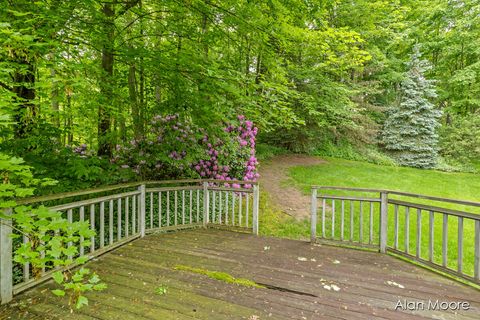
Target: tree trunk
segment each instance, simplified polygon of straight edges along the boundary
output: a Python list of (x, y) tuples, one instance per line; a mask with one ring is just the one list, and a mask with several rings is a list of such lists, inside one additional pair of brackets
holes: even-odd
[(35, 66), (33, 60), (34, 59), (18, 58), (17, 63), (23, 66), (22, 71), (16, 71), (13, 76), (13, 80), (14, 84), (12, 90), (16, 95), (16, 101), (17, 105), (14, 119), (16, 123), (14, 133), (16, 138), (22, 138), (26, 137), (34, 122), (37, 112), (37, 108), (34, 102), (36, 96), (34, 87), (35, 83)]
[(102, 97), (101, 102), (98, 108), (98, 155), (110, 157), (112, 153), (112, 145), (110, 140), (111, 114), (113, 94), (113, 78), (114, 56), (114, 45), (113, 41), (114, 37), (114, 21), (115, 11), (112, 3), (108, 3), (103, 5), (102, 11), (105, 19), (103, 27), (105, 40), (102, 50), (102, 61), (101, 65), (103, 74), (100, 85)]
[(141, 123), (141, 118), (139, 104), (137, 96), (136, 70), (135, 65), (133, 64), (129, 66), (128, 80), (129, 96), (130, 100), (132, 115), (134, 131), (134, 137), (137, 139), (142, 136)]

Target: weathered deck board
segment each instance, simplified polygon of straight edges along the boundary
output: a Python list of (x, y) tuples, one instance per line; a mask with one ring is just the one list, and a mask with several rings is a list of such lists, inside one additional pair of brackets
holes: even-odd
[[(90, 306), (72, 314), (65, 302), (53, 296), (49, 291), (55, 285), (50, 282), (17, 296), (10, 305), (0, 308), (0, 319), (185, 319), (396, 319), (479, 319), (480, 309), (480, 292), (420, 268), (386, 255), (327, 246), (313, 246), (305, 242), (272, 238), (266, 238), (220, 230), (208, 230), (199, 229), (167, 234), (154, 234), (130, 243), (89, 263), (89, 268), (97, 272), (109, 286), (106, 291), (88, 294)], [(172, 270), (174, 266), (179, 264), (216, 271), (220, 271), (272, 286), (298, 291), (299, 293), (269, 289), (250, 288), (229, 284), (201, 275)], [(471, 307), (470, 311), (407, 311), (393, 310), (399, 299), (413, 301), (439, 300), (444, 301), (470, 301)], [(169, 291), (164, 295), (155, 295), (155, 289), (161, 285), (166, 285)], [(327, 290), (323, 285), (337, 285), (341, 291)], [(401, 288), (387, 284), (387, 281), (393, 281), (406, 287)], [(307, 258), (300, 262), (299, 257)]]

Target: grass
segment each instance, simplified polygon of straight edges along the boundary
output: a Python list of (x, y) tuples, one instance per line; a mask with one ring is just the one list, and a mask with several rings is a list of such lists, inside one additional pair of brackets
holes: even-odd
[(363, 162), (344, 160), (331, 158), (327, 158), (327, 163), (316, 166), (306, 167), (296, 167), (291, 169), (289, 173), (295, 184), (299, 186), (306, 192), (310, 192), (310, 186), (315, 185), (361, 187), (398, 190), (421, 194), (427, 194), (447, 198), (451, 198), (476, 201), (480, 201), (480, 174), (444, 172), (432, 170), (425, 170), (401, 167), (383, 166)]
[(269, 197), (268, 193), (261, 192), (260, 198), (259, 209), (260, 214), (259, 217), (259, 233), (264, 236), (270, 236), (294, 239), (307, 239), (310, 235), (310, 224), (308, 220), (299, 221), (283, 212), (273, 205)]
[[(376, 165), (370, 163), (330, 158), (326, 158), (326, 163), (315, 166), (291, 168), (289, 172), (290, 179), (287, 183), (296, 185), (307, 194), (313, 185), (358, 187), (395, 190), (442, 197), (480, 202), (480, 175), (468, 173), (454, 173), (398, 167)], [(369, 242), (371, 237), (372, 244), (378, 244), (378, 227), (369, 229), (369, 220), (372, 219), (374, 226), (378, 225), (379, 204), (375, 204), (371, 213), (370, 204), (365, 202), (361, 209), (359, 202), (344, 201), (343, 205), (345, 222), (344, 231), (345, 238), (350, 238), (350, 232), (354, 241), (359, 241), (361, 235), (363, 242)], [(428, 259), (428, 239), (429, 213), (424, 211), (419, 213), (414, 209), (409, 209), (409, 228), (408, 237), (403, 236), (407, 225), (405, 209), (400, 206), (399, 217), (399, 231), (398, 248), (403, 251), (408, 249), (410, 253), (416, 254), (417, 221), (421, 221), (421, 241), (418, 249), (422, 258)], [(260, 223), (262, 234), (294, 238), (307, 238), (309, 233), (309, 221), (296, 221), (270, 207), (266, 198), (262, 212), (266, 226), (262, 226), (262, 219)], [(474, 259), (474, 221), (464, 218), (463, 269), (465, 273), (473, 275)], [(452, 269), (457, 269), (458, 251), (458, 218), (448, 217), (448, 233), (447, 266)], [(340, 238), (341, 201), (337, 200), (334, 214), (336, 221), (332, 226), (332, 201), (327, 201), (325, 232), (326, 236)], [(442, 264), (442, 226), (443, 218), (441, 214), (435, 214), (434, 223), (434, 262)], [(480, 208), (469, 207), (425, 200), (402, 198), (402, 200), (433, 205), (480, 214)], [(394, 246), (394, 208), (391, 204), (389, 211), (388, 245)], [(330, 194), (378, 197), (378, 194), (373, 194), (324, 191)], [(322, 233), (321, 219), (319, 219), (318, 234)], [(350, 218), (354, 222), (350, 227)], [(359, 231), (362, 224), (362, 232)]]

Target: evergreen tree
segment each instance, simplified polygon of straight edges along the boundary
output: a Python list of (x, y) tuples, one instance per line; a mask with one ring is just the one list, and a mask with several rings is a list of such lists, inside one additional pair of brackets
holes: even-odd
[(383, 137), (383, 141), (385, 148), (396, 160), (401, 165), (422, 168), (431, 168), (435, 166), (438, 154), (438, 137), (436, 130), (440, 125), (439, 120), (441, 113), (429, 99), (436, 98), (436, 91), (434, 87), (434, 81), (426, 79), (424, 73), (430, 69), (429, 63), (425, 60), (421, 60), (421, 54), (417, 44), (407, 65), (408, 69), (402, 82), (396, 105), (390, 109), (389, 113), (384, 125)]

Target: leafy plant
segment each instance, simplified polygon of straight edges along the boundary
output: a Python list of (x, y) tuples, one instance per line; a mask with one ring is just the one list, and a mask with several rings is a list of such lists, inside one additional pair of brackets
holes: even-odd
[(69, 271), (65, 272), (57, 272), (53, 274), (53, 278), (56, 283), (63, 286), (63, 289), (56, 289), (51, 292), (57, 296), (65, 296), (66, 293), (69, 293), (69, 305), (74, 306), (78, 309), (84, 306), (88, 305), (88, 299), (83, 294), (86, 292), (94, 290), (97, 291), (101, 291), (107, 288), (106, 284), (101, 282), (101, 280), (97, 274), (92, 272), (88, 269), (83, 267), (72, 273)]
[[(33, 195), (36, 186), (52, 185), (56, 182), (49, 179), (35, 179), (29, 166), (25, 165), (23, 159), (6, 155), (0, 153), (0, 173), (3, 181), (0, 187), (0, 209), (13, 208), (13, 212), (8, 215), (0, 211), (0, 223), (7, 219), (12, 219), (14, 231), (11, 236), (20, 243), (14, 254), (14, 261), (21, 264), (29, 263), (34, 277), (40, 278), (44, 269), (56, 270), (53, 276), (56, 282), (62, 285), (63, 289), (54, 290), (53, 293), (58, 296), (69, 295), (69, 305), (79, 308), (89, 303), (83, 292), (94, 290), (103, 290), (106, 286), (96, 274), (91, 274), (88, 269), (82, 268), (72, 272), (74, 266), (83, 264), (87, 261), (87, 256), (79, 256), (78, 247), (89, 245), (89, 241), (83, 241), (80, 245), (80, 236), (87, 239), (95, 235), (94, 231), (89, 228), (88, 222), (70, 222), (62, 217), (62, 213), (52, 211), (43, 206), (35, 208), (23, 205), (17, 205), (15, 199)], [(27, 238), (26, 242), (20, 241), (23, 236)]]
[(168, 289), (168, 287), (164, 285), (160, 285), (162, 286), (157, 287), (155, 291), (156, 294), (161, 295), (165, 295), (167, 293)]

